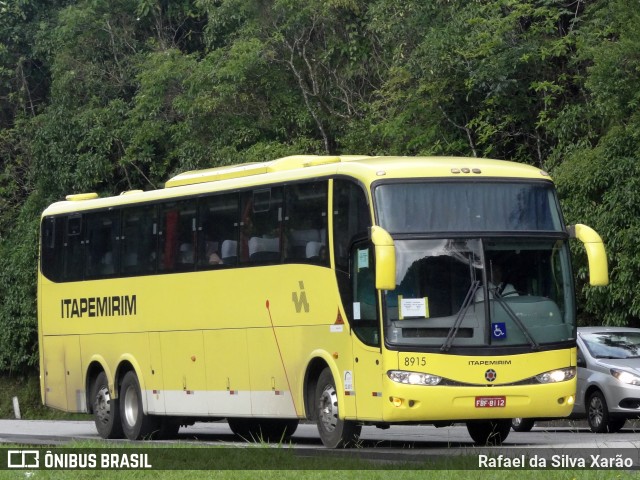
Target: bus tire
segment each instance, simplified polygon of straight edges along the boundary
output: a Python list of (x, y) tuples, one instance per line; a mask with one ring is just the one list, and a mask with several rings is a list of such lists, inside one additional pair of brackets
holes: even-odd
[(104, 372), (100, 372), (92, 384), (91, 394), (92, 409), (96, 428), (100, 436), (105, 439), (116, 439), (123, 438), (124, 434), (122, 428), (118, 399), (113, 399), (109, 391), (108, 378)]
[(471, 437), (478, 446), (498, 446), (502, 444), (507, 437), (511, 429), (511, 419), (502, 419), (498, 420), (475, 420), (466, 422), (467, 429)]
[(157, 434), (160, 427), (158, 417), (143, 414), (143, 409), (141, 391), (138, 379), (134, 371), (128, 371), (124, 377), (120, 389), (120, 400), (122, 429), (126, 437), (130, 440), (138, 440), (147, 438), (151, 438), (154, 433)]
[(362, 426), (353, 421), (341, 420), (339, 416), (339, 406), (336, 385), (331, 372), (330, 368), (325, 368), (321, 373), (318, 379), (316, 390), (315, 403), (317, 411), (317, 426), (323, 444), (329, 448), (341, 448), (350, 447), (356, 445), (360, 435)]
[(535, 423), (535, 418), (513, 418), (511, 424), (512, 429), (517, 432), (527, 432), (531, 431)]

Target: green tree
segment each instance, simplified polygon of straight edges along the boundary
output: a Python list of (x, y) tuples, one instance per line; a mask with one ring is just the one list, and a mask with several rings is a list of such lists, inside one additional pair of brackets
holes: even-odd
[(637, 27), (640, 15), (627, 1), (597, 2), (587, 9), (588, 19), (578, 38), (580, 55), (576, 60), (587, 66), (583, 82), (585, 99), (583, 103), (567, 107), (559, 112), (556, 129), (566, 133), (550, 160), (554, 164), (553, 172), (563, 198), (567, 219), (590, 224), (603, 236), (608, 252), (611, 282), (607, 288), (591, 288), (586, 285), (586, 267), (583, 261), (578, 262), (583, 315), (594, 323), (640, 326), (640, 298), (637, 287), (640, 270), (640, 191), (640, 115), (638, 110), (640, 75), (640, 34)]
[(588, 287), (584, 251), (575, 247), (581, 321), (639, 325), (640, 294), (635, 287), (640, 273), (638, 252), (640, 196), (638, 187), (640, 34), (635, 6), (624, 1), (516, 0), (461, 1), (315, 0), (300, 3), (290, 0), (24, 0), (0, 3), (0, 325), (0, 370), (31, 368), (37, 365), (35, 293), (38, 215), (44, 206), (71, 193), (91, 191), (114, 195), (123, 190), (157, 188), (172, 174), (189, 169), (268, 159), (295, 153), (438, 154), (506, 158), (547, 168), (556, 179), (568, 222), (588, 223), (602, 233), (609, 253), (612, 285), (602, 290)]

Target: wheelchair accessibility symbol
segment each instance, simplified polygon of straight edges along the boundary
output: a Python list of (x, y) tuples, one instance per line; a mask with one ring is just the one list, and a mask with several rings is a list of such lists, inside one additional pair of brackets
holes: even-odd
[(492, 338), (497, 339), (506, 339), (507, 335), (506, 323), (502, 322), (495, 322), (497, 323), (492, 323)]

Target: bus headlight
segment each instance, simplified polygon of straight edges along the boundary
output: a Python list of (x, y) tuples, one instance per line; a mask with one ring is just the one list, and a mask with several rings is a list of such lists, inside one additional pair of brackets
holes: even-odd
[(549, 371), (535, 376), (536, 380), (540, 383), (546, 384), (567, 381), (573, 379), (576, 375), (576, 367), (569, 367), (560, 369)]
[(627, 384), (636, 386), (640, 386), (640, 377), (629, 372), (624, 371), (616, 369), (610, 369), (611, 375), (621, 382)]
[(388, 371), (387, 374), (392, 381), (399, 383), (413, 385), (426, 385), (431, 386), (438, 385), (442, 381), (442, 377), (430, 374), (406, 371)]

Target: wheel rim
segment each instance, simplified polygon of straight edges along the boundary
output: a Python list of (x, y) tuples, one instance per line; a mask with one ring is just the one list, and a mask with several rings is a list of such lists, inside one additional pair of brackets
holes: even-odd
[(123, 408), (124, 417), (128, 425), (132, 426), (136, 424), (138, 418), (139, 408), (139, 404), (137, 391), (134, 386), (129, 386), (124, 393), (124, 397), (123, 399), (124, 403)]
[(591, 424), (595, 427), (599, 427), (602, 423), (604, 414), (604, 408), (601, 400), (598, 396), (594, 396), (590, 401), (589, 410), (589, 420)]
[(111, 416), (110, 404), (111, 400), (110, 394), (108, 389), (106, 386), (102, 386), (97, 392), (94, 410), (96, 419), (102, 424), (108, 424), (110, 420)]
[(324, 430), (328, 432), (333, 432), (337, 426), (338, 418), (338, 407), (337, 394), (335, 388), (331, 385), (327, 385), (324, 389), (320, 398), (319, 405), (319, 414), (320, 422)]

